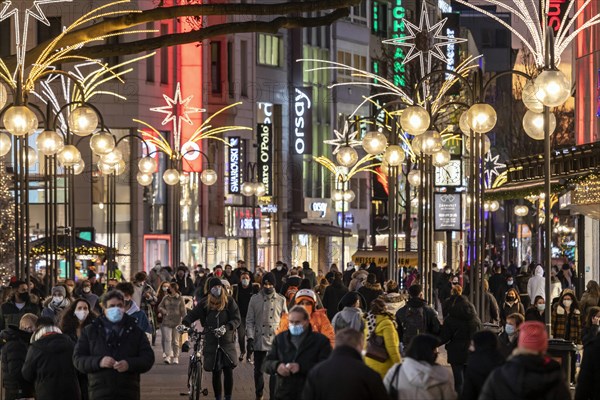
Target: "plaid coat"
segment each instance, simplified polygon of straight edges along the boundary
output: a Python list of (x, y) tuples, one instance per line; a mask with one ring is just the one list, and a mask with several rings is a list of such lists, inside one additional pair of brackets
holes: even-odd
[[(558, 302), (552, 311), (551, 318), (552, 330), (554, 338), (560, 338), (569, 340), (577, 344), (581, 344), (581, 312), (577, 309), (573, 309), (571, 313), (567, 314), (565, 309)], [(570, 327), (569, 332), (567, 332), (567, 320), (570, 320)]]

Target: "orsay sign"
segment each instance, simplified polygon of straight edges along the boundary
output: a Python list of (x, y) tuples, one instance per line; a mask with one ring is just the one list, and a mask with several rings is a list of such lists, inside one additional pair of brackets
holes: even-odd
[(312, 87), (303, 87), (301, 88), (295, 88), (294, 95), (294, 101), (293, 114), (294, 118), (292, 130), (293, 129), (292, 141), (290, 139), (291, 154), (298, 155), (312, 154)]

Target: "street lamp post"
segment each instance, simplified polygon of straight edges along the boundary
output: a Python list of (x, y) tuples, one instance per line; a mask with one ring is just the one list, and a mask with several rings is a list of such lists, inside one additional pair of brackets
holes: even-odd
[(244, 196), (252, 198), (252, 231), (253, 235), (252, 248), (252, 256), (253, 254), (252, 267), (254, 273), (258, 265), (258, 254), (257, 231), (257, 221), (256, 214), (257, 198), (265, 195), (266, 189), (263, 183), (258, 181), (258, 164), (255, 162), (248, 162), (246, 166), (247, 175), (246, 180), (241, 187), (241, 192)]

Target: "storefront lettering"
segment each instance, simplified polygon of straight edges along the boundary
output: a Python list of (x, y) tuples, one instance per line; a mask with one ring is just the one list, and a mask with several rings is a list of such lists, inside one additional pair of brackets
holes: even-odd
[(305, 127), (311, 122), (306, 120), (308, 115), (306, 115), (311, 108), (311, 101), (307, 94), (300, 90), (299, 88), (295, 88), (294, 113), (295, 113), (294, 124), (295, 129), (294, 133), (295, 139), (294, 144), (295, 154), (302, 155), (306, 153), (306, 135), (307, 133)]

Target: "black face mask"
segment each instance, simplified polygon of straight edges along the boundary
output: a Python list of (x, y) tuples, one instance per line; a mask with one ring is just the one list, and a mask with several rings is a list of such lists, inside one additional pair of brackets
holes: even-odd
[(30, 296), (28, 292), (23, 292), (25, 293), (18, 293), (18, 298), (21, 302), (25, 302), (29, 301), (30, 297)]
[(265, 294), (269, 295), (274, 293), (275, 289), (273, 288), (263, 288), (263, 289), (265, 293)]
[(507, 297), (507, 301), (509, 302), (513, 302), (517, 299), (515, 297), (509, 296), (511, 297)]

